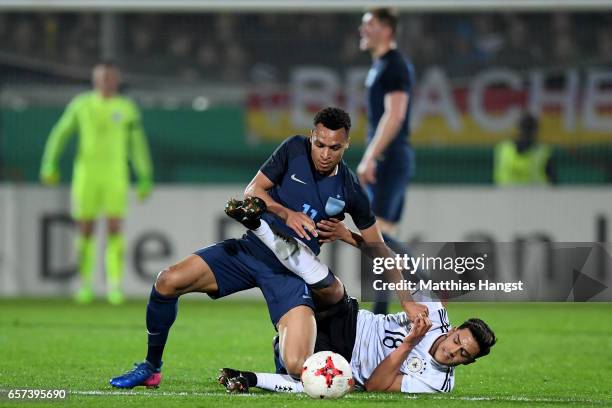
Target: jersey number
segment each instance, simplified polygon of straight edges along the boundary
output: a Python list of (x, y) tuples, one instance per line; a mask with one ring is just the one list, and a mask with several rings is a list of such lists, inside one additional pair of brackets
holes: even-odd
[(303, 203), (303, 211), (301, 211), (310, 217), (310, 218), (314, 220), (318, 213), (316, 210), (313, 209), (312, 210), (310, 205), (305, 203), (304, 205)]
[(397, 348), (403, 343), (403, 338), (406, 336), (402, 333), (385, 330), (386, 337), (384, 337), (383, 341), (383, 345), (388, 348), (392, 348), (396, 349)]

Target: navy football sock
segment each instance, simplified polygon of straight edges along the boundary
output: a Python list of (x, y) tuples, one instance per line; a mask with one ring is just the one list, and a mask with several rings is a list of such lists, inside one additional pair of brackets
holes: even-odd
[(161, 295), (153, 285), (147, 307), (146, 317), (146, 321), (148, 336), (148, 350), (146, 360), (156, 368), (161, 367), (161, 361), (163, 352), (168, 336), (169, 331), (177, 316), (178, 296), (169, 297)]

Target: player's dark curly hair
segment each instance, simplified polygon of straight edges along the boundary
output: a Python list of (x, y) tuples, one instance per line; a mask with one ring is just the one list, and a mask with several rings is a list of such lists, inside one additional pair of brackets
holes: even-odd
[(336, 107), (326, 107), (317, 112), (314, 118), (313, 122), (314, 126), (321, 124), (327, 128), (335, 131), (343, 127), (348, 134), (351, 127), (351, 121), (350, 117), (347, 112), (340, 108)]
[(469, 329), (479, 346), (480, 350), (478, 354), (473, 358), (476, 359), (489, 354), (490, 348), (494, 346), (497, 340), (495, 335), (491, 328), (482, 320), (477, 318), (470, 318), (461, 325), (458, 329), (462, 329), (466, 328)]

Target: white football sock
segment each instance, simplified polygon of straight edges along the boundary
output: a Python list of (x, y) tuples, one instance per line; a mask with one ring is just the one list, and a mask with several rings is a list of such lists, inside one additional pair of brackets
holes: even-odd
[(295, 379), (288, 375), (265, 373), (255, 373), (257, 378), (257, 383), (256, 387), (267, 390), (276, 392), (295, 393), (303, 392), (303, 386), (301, 381)]
[(261, 220), (261, 226), (253, 231), (255, 234), (275, 255), (284, 266), (302, 278), (307, 284), (311, 285), (320, 282), (328, 276), (329, 270), (327, 266), (322, 262), (318, 258), (306, 244), (299, 240), (294, 238), (293, 240), (297, 245), (297, 250), (293, 251), (293, 247), (282, 238), (275, 234), (265, 220)]

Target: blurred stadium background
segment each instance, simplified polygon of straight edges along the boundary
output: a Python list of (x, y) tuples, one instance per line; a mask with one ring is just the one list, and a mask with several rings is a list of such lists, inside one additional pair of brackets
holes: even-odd
[[(128, 254), (127, 293), (144, 296), (156, 271), (199, 247), (241, 231), (222, 216), (224, 199), (238, 194), (273, 148), (287, 136), (308, 131), (313, 111), (329, 103), (347, 108), (356, 124), (346, 159), (354, 169), (362, 154), (364, 128), (363, 81), (371, 60), (358, 50), (358, 27), (365, 3), (345, 6), (343, 2), (301, 2), (290, 5), (272, 2), (172, 2), (90, 2), (79, 4), (57, 0), (40, 6), (32, 2), (9, 1), (0, 3), (0, 223), (2, 231), (0, 250), (0, 295), (45, 295), (70, 293), (75, 283), (68, 191), (74, 146), (63, 155), (62, 166), (63, 189), (48, 189), (37, 185), (41, 155), (48, 132), (72, 96), (89, 88), (91, 67), (97, 60), (112, 59), (122, 67), (125, 93), (135, 99), (141, 107), (154, 161), (156, 189), (150, 202), (140, 205), (134, 201), (127, 219)], [(602, 1), (564, 2), (566, 9), (555, 10), (548, 1), (510, 1), (496, 11), (483, 11), (477, 2), (463, 2), (461, 6), (418, 1), (402, 2), (399, 48), (413, 59), (418, 76), (412, 115), (412, 139), (417, 155), (417, 172), (409, 192), (401, 233), (403, 241), (421, 241), (546, 239), (564, 241), (607, 240), (612, 199), (612, 11)], [(557, 179), (554, 186), (500, 189), (492, 184), (493, 150), (495, 143), (514, 136), (520, 112), (528, 109), (537, 113), (541, 119), (540, 142), (552, 146)], [(333, 247), (325, 252), (326, 259), (351, 285), (353, 262), (338, 263), (350, 249)]]
[[(260, 293), (247, 293), (252, 299), (229, 302), (181, 302), (179, 316), (167, 347), (162, 390), (122, 393), (110, 391), (107, 380), (142, 357), (145, 340), (143, 317), (145, 298), (158, 271), (200, 247), (242, 233), (242, 228), (222, 214), (226, 198), (238, 195), (271, 151), (287, 136), (308, 131), (313, 111), (327, 104), (341, 105), (351, 113), (355, 126), (346, 159), (354, 170), (362, 154), (364, 129), (363, 84), (370, 57), (358, 51), (358, 25), (367, 2), (246, 0), (203, 1), (115, 0), (0, 0), (0, 356), (0, 401), (9, 388), (69, 388), (68, 405), (106, 406), (150, 404), (155, 398), (166, 406), (195, 405), (236, 406), (215, 382), (216, 368), (242, 364), (262, 371), (272, 369), (270, 341), (273, 334)], [(409, 190), (399, 237), (405, 242), (504, 241), (521, 245), (528, 241), (609, 242), (612, 205), (612, 3), (602, 0), (461, 0), (399, 0), (402, 27), (398, 47), (413, 59), (417, 73), (417, 89), (414, 95), (412, 141), (416, 151), (417, 173)], [(140, 105), (153, 157), (156, 187), (150, 200), (141, 204), (133, 196), (125, 227), (127, 241), (125, 291), (134, 300), (115, 308), (101, 302), (77, 308), (69, 297), (78, 286), (73, 240), (76, 230), (69, 216), (69, 184), (75, 138), (62, 158), (62, 187), (51, 189), (37, 183), (42, 153), (49, 131), (72, 96), (90, 88), (91, 67), (101, 59), (114, 59), (123, 70), (124, 92)], [(418, 397), (355, 394), (333, 404), (367, 406), (418, 399), (419, 406), (485, 405), (504, 406), (608, 406), (612, 400), (610, 377), (611, 304), (504, 304), (492, 303), (448, 304), (453, 324), (475, 315), (489, 321), (501, 340), (490, 357), (462, 369), (453, 395)], [(552, 147), (556, 184), (500, 188), (492, 183), (494, 144), (516, 135), (516, 122), (523, 109), (537, 113), (541, 122), (540, 141)], [(333, 244), (324, 249), (323, 258), (344, 281), (353, 295), (359, 295), (358, 255), (345, 245)], [(238, 401), (253, 406), (301, 406), (305, 399), (261, 393)], [(105, 289), (102, 251), (98, 251), (96, 290), (101, 296)], [(517, 280), (518, 263), (528, 260), (517, 253), (504, 280)], [(612, 288), (609, 266), (596, 279)], [(545, 279), (558, 279), (553, 271)]]

